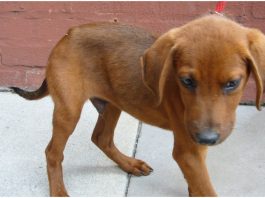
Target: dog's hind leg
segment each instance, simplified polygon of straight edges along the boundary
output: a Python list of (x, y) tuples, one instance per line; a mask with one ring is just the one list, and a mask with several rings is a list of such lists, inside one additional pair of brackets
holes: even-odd
[(152, 170), (152, 169), (149, 165), (142, 161), (125, 155), (118, 150), (113, 141), (114, 134), (114, 130), (121, 113), (121, 110), (109, 103), (107, 103), (104, 108), (103, 112), (99, 114), (97, 122), (91, 138), (94, 143), (111, 159), (117, 163), (125, 172), (131, 173), (138, 176), (143, 175), (149, 175)]
[(59, 105), (55, 105), (54, 113), (53, 118), (53, 133), (52, 138), (46, 149), (47, 169), (50, 188), (50, 196), (68, 196), (64, 184), (63, 179), (62, 162), (64, 157), (63, 152), (67, 141), (69, 137), (72, 133), (79, 119), (81, 110), (81, 106), (77, 107), (74, 107), (74, 109), (69, 109), (64, 106)]
[(48, 176), (50, 188), (50, 196), (67, 196), (67, 192), (64, 185), (63, 178), (62, 162), (64, 157), (63, 152), (68, 139), (73, 132), (80, 117), (81, 111), (85, 101), (81, 87), (82, 87), (81, 82), (76, 80), (76, 75), (70, 75), (63, 78), (53, 78), (53, 83), (50, 83), (49, 90), (53, 99), (55, 104), (54, 108), (53, 117), (53, 130), (52, 137), (45, 151), (46, 155)]

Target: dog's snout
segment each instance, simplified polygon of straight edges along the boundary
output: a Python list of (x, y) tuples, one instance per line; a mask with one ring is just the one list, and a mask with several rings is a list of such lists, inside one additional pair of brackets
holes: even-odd
[(214, 131), (206, 131), (204, 132), (196, 133), (196, 140), (199, 144), (208, 145), (212, 145), (216, 144), (220, 136), (220, 134), (219, 134)]

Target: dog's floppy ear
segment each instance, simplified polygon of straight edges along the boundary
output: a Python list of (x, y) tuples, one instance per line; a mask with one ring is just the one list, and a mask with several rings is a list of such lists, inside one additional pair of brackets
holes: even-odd
[(249, 46), (250, 54), (248, 58), (247, 58), (256, 83), (256, 106), (258, 110), (261, 110), (261, 106), (263, 91), (263, 83), (265, 72), (265, 36), (259, 31), (251, 28), (248, 34)]
[(166, 82), (169, 78), (169, 76), (174, 74), (173, 69), (173, 62), (177, 55), (176, 54), (178, 47), (174, 42), (174, 39), (168, 38), (165, 34), (161, 39), (157, 40), (155, 44), (145, 51), (144, 55), (141, 57), (142, 75), (143, 80), (146, 86), (157, 98), (157, 105), (159, 105), (162, 101)]
[(258, 67), (254, 59), (250, 56), (248, 57), (247, 58), (247, 62), (250, 67), (253, 74), (254, 79), (256, 84), (256, 108), (259, 110), (261, 110), (261, 105), (263, 90), (263, 84)]

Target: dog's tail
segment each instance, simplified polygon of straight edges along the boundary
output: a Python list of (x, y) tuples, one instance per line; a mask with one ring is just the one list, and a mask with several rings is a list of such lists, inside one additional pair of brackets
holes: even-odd
[(26, 91), (16, 87), (11, 87), (9, 88), (15, 92), (15, 93), (24, 98), (28, 100), (35, 100), (40, 99), (48, 95), (49, 94), (48, 90), (47, 83), (46, 79), (45, 79), (42, 84), (40, 88), (35, 91)]

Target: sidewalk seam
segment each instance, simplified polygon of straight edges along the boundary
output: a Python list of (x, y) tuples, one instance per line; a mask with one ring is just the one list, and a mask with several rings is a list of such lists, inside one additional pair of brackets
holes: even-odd
[[(133, 151), (132, 156), (134, 159), (135, 157), (137, 152), (137, 148), (140, 136), (141, 136), (142, 124), (142, 123), (140, 120), (138, 126), (137, 130), (137, 134), (136, 137)], [(128, 195), (128, 191), (130, 186), (130, 182), (131, 180), (132, 174), (127, 174), (127, 182), (125, 190), (125, 197), (129, 196)]]

